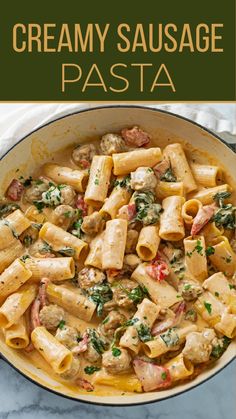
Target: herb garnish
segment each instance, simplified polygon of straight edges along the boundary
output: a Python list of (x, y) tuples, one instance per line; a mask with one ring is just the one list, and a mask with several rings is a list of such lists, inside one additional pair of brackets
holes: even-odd
[(151, 329), (146, 325), (141, 323), (141, 324), (137, 326), (137, 330), (139, 338), (142, 342), (146, 342), (152, 340), (153, 338), (152, 334), (151, 333)]
[(211, 315), (212, 311), (212, 305), (209, 303), (205, 301), (204, 300), (204, 305), (208, 313)]
[(102, 354), (106, 349), (106, 347), (105, 343), (98, 335), (95, 329), (89, 329), (89, 335), (90, 341), (93, 347), (98, 354)]
[(112, 350), (112, 355), (115, 357), (117, 357), (121, 355), (121, 350), (119, 348), (113, 347)]
[(209, 256), (214, 254), (215, 252), (215, 248), (211, 246), (208, 246), (206, 249), (206, 256)]
[(173, 328), (168, 329), (166, 332), (160, 335), (161, 339), (163, 340), (167, 347), (172, 347), (176, 346), (179, 342), (179, 337), (176, 331), (176, 328), (173, 327)]
[(163, 181), (168, 182), (176, 182), (177, 180), (176, 176), (175, 176), (171, 167), (169, 168), (165, 171), (165, 173), (159, 178)]
[(91, 375), (100, 370), (100, 368), (95, 366), (87, 366), (84, 368), (84, 372), (89, 375)]
[(66, 322), (63, 320), (61, 320), (58, 325), (58, 328), (62, 330), (64, 327)]
[(96, 305), (97, 303), (97, 312), (98, 316), (101, 316), (103, 312), (103, 308), (105, 303), (111, 300), (113, 296), (113, 293), (111, 289), (109, 284), (106, 282), (101, 283), (103, 284), (97, 284), (93, 287), (91, 287), (88, 291), (90, 295), (89, 297)]

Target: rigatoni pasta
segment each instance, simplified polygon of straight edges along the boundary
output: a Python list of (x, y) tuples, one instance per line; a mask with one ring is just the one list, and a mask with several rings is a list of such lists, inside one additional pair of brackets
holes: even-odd
[(208, 277), (208, 273), (207, 265), (206, 250), (205, 241), (204, 236), (196, 236), (194, 237), (190, 236), (184, 239), (185, 256), (186, 274), (194, 279), (201, 282)]
[(19, 318), (18, 322), (14, 324), (7, 329), (4, 330), (5, 341), (8, 346), (15, 349), (23, 349), (27, 347), (29, 343), (29, 337), (26, 325), (26, 321), (24, 317), (25, 316), (23, 316)]
[(66, 255), (71, 255), (78, 259), (83, 256), (86, 252), (88, 247), (86, 243), (73, 235), (65, 231), (61, 228), (51, 223), (46, 222), (40, 230), (39, 237), (46, 242), (51, 246), (53, 250)]
[(142, 150), (137, 149), (133, 151), (129, 151), (124, 153), (113, 154), (112, 158), (114, 163), (114, 174), (118, 176), (127, 174), (135, 170), (139, 167), (145, 166), (148, 161), (148, 166), (151, 167), (155, 166), (162, 158), (161, 148), (157, 148), (141, 149)]
[(63, 345), (51, 334), (43, 327), (38, 327), (34, 329), (31, 335), (32, 343), (33, 341), (34, 346), (49, 364), (56, 373), (61, 374), (65, 372), (70, 369), (72, 362), (73, 357), (71, 352)]
[(106, 222), (106, 228), (103, 241), (102, 258), (102, 269), (121, 269), (123, 265), (127, 233), (127, 221), (122, 219), (116, 219)]
[(162, 201), (163, 212), (160, 217), (160, 226), (159, 235), (162, 239), (170, 241), (177, 241), (181, 240), (185, 236), (185, 232), (183, 219), (181, 214), (182, 208), (184, 201), (184, 197), (174, 196), (169, 196)]
[(5, 297), (6, 297), (11, 294), (15, 291), (29, 279), (32, 275), (31, 271), (27, 268), (24, 262), (19, 259), (16, 259), (0, 276), (0, 301)]
[(4, 328), (8, 328), (14, 324), (17, 323), (20, 318), (25, 312), (35, 298), (36, 294), (36, 285), (24, 285), (16, 292), (7, 297), (7, 298), (3, 304), (0, 308), (0, 327)]
[(98, 208), (103, 204), (107, 196), (111, 173), (113, 162), (111, 156), (94, 156), (90, 169), (89, 180), (85, 193), (84, 199), (87, 204), (93, 207)]
[(172, 169), (178, 180), (182, 181), (186, 192), (188, 193), (192, 191), (197, 189), (197, 186), (189, 165), (187, 160), (183, 149), (181, 145), (177, 143), (173, 144), (171, 144), (167, 146), (164, 150), (164, 156), (168, 158), (170, 162)]
[(68, 167), (59, 166), (59, 165), (51, 163), (46, 163), (43, 167), (43, 173), (57, 183), (62, 184), (64, 184), (72, 186), (76, 191), (80, 192), (84, 192), (85, 190), (88, 178), (88, 171), (86, 170), (74, 170)]
[(208, 159), (188, 145), (166, 141), (164, 151), (154, 145), (165, 142), (163, 138), (152, 136), (139, 127), (123, 128), (120, 133), (108, 133), (90, 143), (85, 141), (73, 150), (69, 147), (54, 155), (52, 161), (36, 169), (32, 177), (13, 179), (0, 203), (0, 317), (1, 337), (10, 348), (18, 349), (21, 357), (28, 357), (37, 367), (51, 369), (52, 378), (72, 387), (95, 392), (110, 388), (109, 393), (154, 391), (163, 390), (194, 377), (220, 357), (236, 334), (236, 289), (235, 280), (236, 258), (235, 236), (236, 232), (236, 210), (231, 183), (222, 184), (230, 179), (218, 162)]
[(25, 264), (32, 274), (31, 279), (33, 281), (38, 282), (44, 277), (46, 277), (52, 281), (63, 281), (74, 278), (75, 274), (75, 265), (73, 257), (65, 257), (49, 258), (47, 257), (43, 258), (39, 258), (31, 257), (26, 259)]
[(0, 250), (4, 249), (8, 247), (14, 243), (16, 238), (18, 238), (22, 232), (26, 230), (30, 225), (30, 222), (21, 211), (22, 210), (16, 209), (13, 213), (9, 215), (5, 218), (1, 220), (0, 221)]
[(221, 183), (222, 179), (222, 171), (219, 166), (209, 165), (200, 164), (194, 163), (190, 163), (190, 167), (195, 179), (197, 182), (205, 187), (214, 187)]
[(159, 229), (157, 226), (147, 226), (142, 228), (139, 235), (138, 242), (136, 248), (137, 253), (141, 260), (146, 261), (152, 260), (156, 256), (157, 252), (160, 242), (160, 238), (158, 233)]

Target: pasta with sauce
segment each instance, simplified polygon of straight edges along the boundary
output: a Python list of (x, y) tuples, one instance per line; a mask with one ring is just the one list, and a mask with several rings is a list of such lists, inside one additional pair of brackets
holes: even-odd
[(31, 358), (40, 353), (42, 362), (58, 379), (88, 391), (95, 391), (101, 386), (125, 392), (161, 391), (187, 379), (193, 379), (199, 373), (198, 364), (206, 367), (217, 360), (236, 336), (236, 257), (235, 248), (236, 208), (231, 197), (233, 187), (225, 182), (224, 172), (217, 163), (191, 161), (180, 143), (170, 144), (162, 150), (153, 144), (149, 134), (137, 126), (115, 133), (104, 133), (101, 139), (75, 147), (67, 163), (55, 155), (53, 161), (45, 164), (27, 180), (13, 179), (1, 203), (0, 233), (0, 324), (6, 344), (27, 356), (32, 351)]

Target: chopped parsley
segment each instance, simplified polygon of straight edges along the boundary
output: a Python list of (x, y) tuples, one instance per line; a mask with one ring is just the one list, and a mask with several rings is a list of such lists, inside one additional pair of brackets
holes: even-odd
[(0, 207), (0, 218), (1, 218), (16, 210), (16, 209), (20, 209), (20, 206), (18, 204), (12, 203), (8, 203), (6, 204), (1, 204)]
[(73, 257), (75, 254), (75, 250), (73, 248), (69, 247), (63, 247), (65, 248), (61, 248), (58, 252), (62, 254), (63, 255)]
[(138, 286), (130, 291), (128, 291), (124, 288), (122, 287), (127, 294), (128, 298), (134, 302), (136, 304), (137, 304), (141, 303), (143, 299), (149, 295), (147, 290), (146, 287), (141, 287), (139, 284)]
[(36, 207), (39, 213), (41, 213), (44, 208), (46, 207), (46, 204), (44, 202), (40, 201), (33, 201), (34, 206)]
[(84, 368), (84, 372), (89, 375), (91, 375), (100, 370), (100, 368), (96, 366), (87, 366)]
[(232, 284), (229, 284), (229, 286), (230, 290), (235, 289), (236, 289), (236, 286)]
[(176, 182), (177, 180), (176, 176), (175, 176), (171, 167), (170, 168), (169, 167), (161, 177), (160, 179), (163, 181), (168, 182)]
[(152, 340), (153, 338), (152, 334), (151, 333), (151, 329), (146, 325), (141, 323), (141, 324), (137, 326), (137, 330), (139, 338), (142, 342), (146, 342)]
[(58, 325), (58, 328), (62, 330), (63, 329), (65, 325), (65, 321), (63, 320), (61, 320)]
[(177, 345), (178, 345), (179, 341), (179, 337), (176, 331), (176, 328), (170, 328), (164, 333), (160, 335), (161, 339), (163, 340), (167, 347), (173, 347)]
[(166, 372), (162, 372), (161, 376), (162, 380), (166, 380), (167, 376), (167, 373)]
[(33, 240), (31, 236), (30, 235), (26, 235), (23, 240), (23, 243), (25, 247), (28, 247), (32, 244)]
[(141, 193), (135, 192), (133, 198), (134, 196), (134, 200), (136, 207), (136, 215), (135, 220), (141, 222), (145, 225), (155, 224), (159, 219), (162, 208), (160, 204), (156, 203), (154, 203), (155, 199), (154, 194), (151, 192), (143, 192)]
[(190, 320), (188, 321), (196, 322), (197, 320), (197, 312), (193, 309), (191, 309), (187, 311), (185, 315), (185, 320)]
[(220, 340), (219, 339), (219, 344), (214, 346), (213, 347), (211, 354), (212, 357), (217, 359), (220, 358), (225, 351), (229, 345), (231, 341), (232, 340), (225, 336)]
[(95, 186), (96, 185), (99, 185), (99, 179), (96, 177), (94, 181)]
[(214, 254), (215, 252), (215, 248), (211, 246), (208, 246), (206, 249), (206, 256), (209, 256)]
[(44, 242), (42, 247), (40, 249), (40, 253), (43, 254), (47, 253), (51, 253), (53, 249), (52, 248), (48, 243)]
[(31, 257), (28, 255), (24, 255), (20, 257), (20, 261), (21, 260), (24, 262)]
[(219, 295), (219, 292), (216, 291), (215, 294), (216, 297), (219, 297), (220, 293)]
[(106, 346), (104, 341), (100, 338), (95, 329), (89, 329), (89, 339), (93, 348), (94, 348), (97, 353), (101, 355), (106, 350)]
[(89, 294), (89, 298), (97, 305), (97, 312), (98, 316), (101, 316), (103, 312), (103, 308), (105, 303), (111, 300), (113, 296), (113, 293), (111, 289), (109, 284), (106, 282), (101, 283), (103, 284), (97, 284), (93, 287), (92, 287), (88, 290)]
[(125, 176), (121, 181), (120, 179), (120, 181), (116, 179), (114, 183), (114, 187), (118, 187), (118, 186), (122, 188), (127, 188), (129, 190), (131, 189), (130, 184), (130, 179), (131, 179), (130, 175)]
[(192, 252), (186, 252), (186, 256), (190, 258), (193, 254), (195, 251), (202, 256), (203, 256), (203, 247), (201, 243), (201, 240), (198, 239), (195, 247)]
[(109, 316), (107, 316), (102, 322), (102, 324), (105, 324), (109, 322)]
[(190, 284), (185, 284), (184, 287), (185, 292), (186, 291), (188, 290), (193, 286)]
[(230, 204), (226, 204), (225, 205), (224, 200), (230, 197), (232, 193), (228, 192), (220, 192), (222, 193), (217, 193), (214, 197), (214, 199), (218, 204), (220, 208), (219, 209), (212, 218), (212, 221), (214, 221), (217, 227), (225, 227), (223, 228), (228, 229), (232, 230), (236, 228), (236, 207), (229, 203)]
[(226, 191), (224, 192), (219, 192), (216, 194), (215, 194), (213, 198), (220, 207), (222, 207), (224, 204), (224, 200), (230, 197), (231, 195), (231, 193)]
[(82, 231), (81, 227), (83, 222), (83, 219), (81, 218), (79, 219), (73, 224), (71, 233), (75, 236), (79, 238), (83, 237), (82, 236)]
[(73, 214), (74, 215), (72, 211), (67, 211), (63, 213), (64, 217), (67, 218), (72, 218)]
[(112, 350), (112, 355), (115, 357), (117, 357), (121, 355), (121, 350), (119, 348), (113, 347)]
[(39, 231), (42, 227), (44, 225), (40, 223), (33, 223), (31, 224), (32, 228), (33, 228)]
[(210, 316), (212, 312), (212, 305), (209, 303), (205, 301), (204, 302), (204, 306), (209, 314)]
[(28, 177), (30, 178), (24, 179), (24, 178), (22, 175), (19, 179), (20, 181), (23, 185), (25, 187), (31, 186), (31, 184), (33, 180), (31, 176)]

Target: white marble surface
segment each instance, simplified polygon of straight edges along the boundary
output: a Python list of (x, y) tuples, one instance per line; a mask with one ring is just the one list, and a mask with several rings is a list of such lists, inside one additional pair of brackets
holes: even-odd
[(236, 360), (232, 363), (219, 374), (207, 382), (192, 390), (182, 395), (157, 403), (143, 406), (119, 408), (115, 407), (110, 407), (92, 406), (72, 401), (59, 397), (44, 390), (31, 383), (14, 371), (4, 361), (0, 361), (0, 419), (72, 419), (76, 418), (85, 419), (104, 419), (108, 418), (113, 419), (211, 419), (233, 419), (235, 414), (235, 399)]
[[(232, 363), (216, 376), (200, 386), (180, 396), (161, 402), (144, 406), (120, 408), (93, 406), (75, 402), (59, 397), (44, 390), (33, 384), (20, 375), (7, 364), (0, 359), (0, 419), (71, 419), (75, 418), (88, 419), (103, 419), (110, 418), (119, 419), (123, 418), (130, 419), (170, 419), (174, 418), (181, 419), (234, 419), (236, 405), (235, 403), (236, 397), (236, 360)], [(0, 104), (0, 115), (4, 115), (8, 116), (12, 110), (17, 110), (17, 104)], [(218, 103), (217, 108), (227, 113), (227, 110)], [(229, 110), (228, 117), (231, 116)]]

